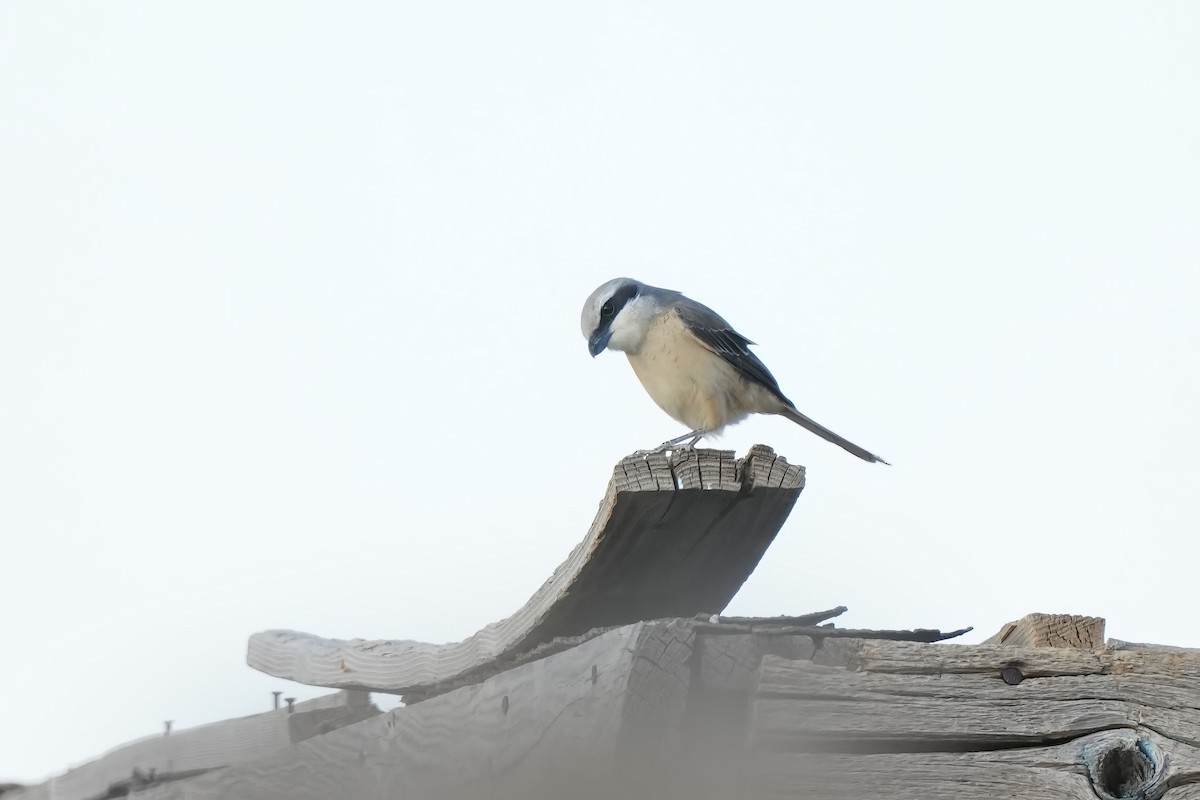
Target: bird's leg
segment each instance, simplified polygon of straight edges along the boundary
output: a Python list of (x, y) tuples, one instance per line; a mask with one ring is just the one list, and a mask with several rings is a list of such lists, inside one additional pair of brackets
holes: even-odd
[[(708, 430), (702, 429), (696, 429), (685, 434), (665, 442), (650, 452), (662, 452), (673, 449), (686, 450), (693, 449), (696, 443), (708, 433)], [(679, 447), (684, 441), (691, 439), (688, 443)]]
[(699, 428), (665, 442), (652, 450), (637, 450), (631, 455), (643, 457), (649, 455), (672, 451), (680, 452), (692, 450), (699, 441), (710, 432), (705, 429)]

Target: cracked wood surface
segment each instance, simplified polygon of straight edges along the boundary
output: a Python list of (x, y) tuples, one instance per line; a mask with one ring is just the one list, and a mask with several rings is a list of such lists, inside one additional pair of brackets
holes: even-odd
[[(1195, 798), (1200, 771), (1200, 652), (982, 644), (970, 646), (830, 639), (818, 648), (801, 647), (788, 654), (762, 654), (748, 728), (752, 796), (830, 798), (1039, 798)], [(743, 686), (748, 665), (743, 658), (729, 674)], [(711, 646), (701, 640), (700, 652)]]
[(381, 797), (414, 800), (517, 800), (675, 797), (661, 765), (677, 758), (689, 683), (693, 634), (685, 619), (634, 624), (606, 632), (575, 647), (412, 706), (405, 706), (248, 763), (137, 794), (138, 800), (376, 800)]
[(279, 629), (252, 635), (246, 661), (264, 673), (312, 685), (399, 693), (414, 702), (487, 677), (520, 661), (524, 653), (558, 638), (580, 636), (593, 629), (624, 625), (642, 620), (721, 612), (752, 572), (790, 512), (804, 485), (804, 467), (789, 464), (766, 446), (756, 445), (740, 460), (730, 451), (692, 450), (674, 464), (661, 454), (625, 457), (616, 467), (589, 533), (520, 610), (458, 643), (436, 644), (405, 640), (339, 640)]
[(1070, 647), (1077, 648), (1097, 648), (1104, 645), (1105, 620), (1099, 617), (1059, 614), (1032, 613), (1016, 621), (1006, 624), (999, 632), (982, 643), (987, 644), (1005, 644), (1014, 646)]

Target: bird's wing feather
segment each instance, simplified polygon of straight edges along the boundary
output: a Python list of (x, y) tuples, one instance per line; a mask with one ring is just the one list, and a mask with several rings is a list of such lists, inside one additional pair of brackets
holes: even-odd
[(732, 366), (743, 377), (768, 389), (780, 397), (786, 404), (792, 405), (782, 394), (777, 381), (762, 362), (747, 346), (755, 343), (733, 329), (723, 318), (706, 306), (686, 298), (681, 298), (672, 306), (687, 329), (698, 341)]

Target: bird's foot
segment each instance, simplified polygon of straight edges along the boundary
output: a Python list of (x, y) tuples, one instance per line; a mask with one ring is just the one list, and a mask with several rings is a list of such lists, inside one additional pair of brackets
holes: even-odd
[(665, 442), (655, 448), (648, 450), (638, 450), (631, 454), (635, 457), (644, 458), (652, 455), (669, 454), (669, 461), (674, 463), (679, 456), (684, 456), (692, 452), (697, 444), (708, 432), (703, 430), (694, 430), (688, 433)]
[(667, 441), (650, 452), (661, 453), (669, 451), (680, 452), (687, 452), (695, 449), (696, 444), (709, 432), (700, 428), (683, 435)]
[(665, 443), (655, 448), (646, 450), (636, 450), (631, 455), (635, 457), (645, 458), (654, 455), (661, 455), (665, 454), (670, 455), (691, 452), (694, 448), (688, 444)]

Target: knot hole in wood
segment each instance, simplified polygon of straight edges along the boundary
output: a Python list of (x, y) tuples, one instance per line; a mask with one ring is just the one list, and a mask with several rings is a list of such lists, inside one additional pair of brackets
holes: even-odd
[(1093, 782), (1099, 796), (1108, 800), (1123, 800), (1127, 798), (1141, 798), (1146, 796), (1145, 791), (1155, 772), (1155, 764), (1146, 752), (1150, 746), (1149, 742), (1139, 740), (1135, 742), (1124, 742), (1103, 752), (1097, 760)]

